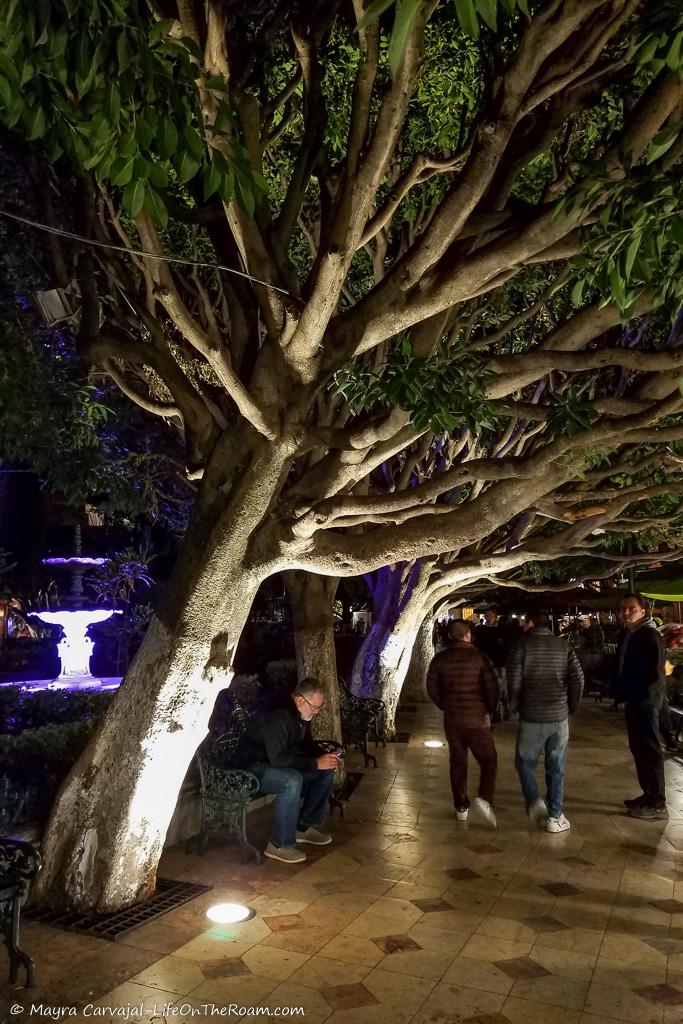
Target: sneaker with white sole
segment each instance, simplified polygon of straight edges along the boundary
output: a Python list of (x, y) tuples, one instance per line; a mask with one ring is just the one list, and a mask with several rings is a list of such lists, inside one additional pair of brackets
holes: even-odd
[(562, 814), (557, 817), (548, 817), (545, 826), (546, 832), (553, 833), (559, 833), (567, 831), (571, 828), (569, 820)]
[(298, 863), (306, 861), (306, 854), (295, 847), (277, 847), (271, 842), (269, 842), (264, 852), (264, 856), (268, 858), (291, 864)]
[(480, 797), (476, 797), (473, 802), (472, 807), (485, 822), (488, 825), (492, 828), (497, 829), (497, 824), (496, 817), (493, 808), (489, 802)]
[(456, 808), (455, 811), (456, 820), (463, 822), (467, 821), (468, 817), (469, 809), (467, 808)]
[(544, 799), (538, 798), (530, 805), (527, 812), (530, 825), (533, 828), (543, 828), (548, 819), (548, 811)]
[(296, 839), (297, 843), (306, 843), (314, 845), (329, 845), (333, 840), (332, 836), (313, 827), (309, 826), (306, 830), (297, 830), (296, 835)]

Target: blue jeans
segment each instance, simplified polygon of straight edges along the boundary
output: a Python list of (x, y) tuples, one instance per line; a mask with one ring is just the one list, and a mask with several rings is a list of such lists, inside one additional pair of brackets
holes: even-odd
[[(302, 772), (292, 768), (275, 768), (267, 763), (257, 763), (249, 768), (258, 777), (262, 794), (276, 794), (274, 814), (271, 833), (271, 841), (275, 847), (293, 847), (296, 842), (296, 832), (298, 828), (303, 830), (310, 826), (317, 827), (323, 823), (335, 774), (334, 769)], [(300, 807), (302, 797), (304, 804)]]
[(541, 753), (544, 754), (545, 775), (547, 790), (546, 801), (550, 817), (558, 817), (562, 814), (565, 761), (566, 751), (569, 735), (569, 720), (545, 723), (528, 722), (520, 719), (517, 740), (515, 761), (527, 809), (540, 797), (536, 776), (536, 769)]

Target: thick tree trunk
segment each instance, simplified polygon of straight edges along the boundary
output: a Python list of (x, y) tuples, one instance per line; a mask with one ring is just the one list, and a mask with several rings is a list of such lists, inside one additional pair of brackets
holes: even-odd
[[(313, 720), (312, 726), (314, 737), (321, 739), (331, 739), (341, 743), (340, 707), (334, 634), (334, 619), (333, 604), (339, 581), (338, 579), (297, 571), (290, 571), (282, 574), (290, 600), (293, 620), (298, 679), (313, 677), (319, 680), (323, 688), (325, 703), (323, 709)], [(337, 771), (336, 784), (342, 785), (346, 776), (343, 762)]]
[(434, 655), (433, 632), (433, 619), (432, 614), (427, 614), (419, 628), (412, 652), (406, 677), (402, 692), (404, 702), (424, 702), (429, 700), (426, 689), (426, 675), (431, 660)]
[(34, 901), (47, 905), (104, 911), (126, 906), (154, 891), (157, 865), (178, 794), (194, 752), (207, 733), (208, 720), (218, 692), (231, 684), (234, 652), (264, 572), (249, 566), (248, 550), (251, 539), (267, 511), (282, 471), (283, 451), (258, 444), (239, 450), (231, 471), (237, 481), (227, 502), (216, 488), (205, 485), (164, 600), (98, 734), (91, 741), (61, 789), (52, 812), (43, 848), (44, 866), (34, 888)]
[(379, 697), (386, 703), (384, 727), (388, 736), (395, 735), (395, 716), (417, 635), (425, 616), (425, 582), (419, 563), (406, 571), (403, 567), (393, 567), (389, 570), (379, 570), (373, 589), (373, 622), (370, 632), (357, 656), (352, 676), (352, 689), (357, 695)]
[(298, 679), (313, 677), (318, 679), (323, 687), (325, 702), (323, 709), (313, 722), (313, 729), (315, 737), (331, 739), (341, 742), (340, 710), (335, 647), (333, 602), (339, 583), (338, 579), (297, 571), (290, 571), (282, 574), (289, 597), (292, 611)]

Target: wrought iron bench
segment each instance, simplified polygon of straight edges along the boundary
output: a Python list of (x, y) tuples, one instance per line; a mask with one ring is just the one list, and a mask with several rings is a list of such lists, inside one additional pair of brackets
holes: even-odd
[(349, 690), (344, 680), (340, 676), (339, 684), (342, 737), (346, 745), (357, 749), (363, 754), (366, 768), (371, 761), (376, 768), (377, 760), (368, 750), (368, 740), (373, 739), (376, 747), (381, 742), (386, 747), (383, 726), (385, 704), (381, 699), (359, 697)]
[[(234, 767), (249, 718), (247, 711), (238, 702), (233, 702), (229, 717), (221, 723), (223, 731), (207, 737), (197, 750), (196, 758), (200, 779), (201, 816), (200, 829), (197, 839), (200, 854), (205, 852), (210, 834), (226, 826), (240, 843), (241, 858), (244, 863), (250, 856), (259, 864), (262, 859), (261, 853), (249, 841), (247, 834), (247, 810), (252, 801), (259, 798), (259, 779), (247, 769)], [(323, 740), (315, 742), (316, 752), (321, 754), (340, 750), (341, 746), (334, 741)], [(334, 793), (330, 799), (331, 810), (337, 808), (343, 817), (343, 806)]]
[(19, 967), (23, 966), (26, 972), (26, 988), (34, 986), (34, 962), (22, 948), (19, 943), (20, 915), (22, 902), (27, 897), (31, 882), (41, 868), (41, 859), (37, 849), (31, 844), (21, 840), (0, 836), (0, 925), (9, 957), (9, 984), (14, 984), (18, 977)]

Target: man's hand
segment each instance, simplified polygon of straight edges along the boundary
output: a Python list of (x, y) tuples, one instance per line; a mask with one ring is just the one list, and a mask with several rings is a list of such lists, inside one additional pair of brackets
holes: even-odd
[(318, 770), (332, 770), (337, 768), (339, 764), (339, 759), (337, 755), (333, 753), (320, 755), (316, 760)]

